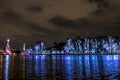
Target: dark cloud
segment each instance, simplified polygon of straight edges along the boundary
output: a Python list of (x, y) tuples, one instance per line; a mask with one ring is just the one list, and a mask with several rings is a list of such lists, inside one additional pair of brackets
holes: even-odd
[(71, 37), (74, 37), (80, 35), (78, 36), (83, 37), (94, 36), (92, 37), (97, 36), (107, 36), (112, 35), (114, 36), (120, 34), (118, 30), (120, 29), (120, 27), (119, 16), (116, 17), (112, 15), (113, 13), (106, 17), (110, 17), (105, 19), (105, 20), (101, 18), (105, 18), (101, 16), (103, 16), (107, 14), (108, 13), (102, 13), (104, 14), (100, 14), (98, 18), (96, 16), (98, 15), (95, 15), (91, 14), (93, 15), (91, 19), (91, 17), (81, 18), (73, 20), (72, 19), (70, 20), (61, 16), (56, 16), (49, 20), (50, 22), (57, 25), (58, 26), (63, 26), (69, 29), (69, 31), (68, 33), (66, 29), (64, 33), (67, 32), (67, 35)]
[(50, 22), (55, 24), (59, 26), (63, 26), (70, 27), (77, 26), (74, 22), (73, 20), (69, 20), (61, 16), (55, 16), (57, 17), (53, 17), (53, 18), (49, 20)]
[(39, 31), (50, 32), (50, 30), (40, 26), (39, 24), (33, 23), (29, 23), (27, 26), (30, 30), (35, 31)]
[(91, 13), (93, 14), (91, 15), (99, 16), (103, 14), (104, 10), (111, 8), (111, 6), (109, 2), (111, 1), (107, 0), (89, 0), (89, 2), (94, 3), (97, 5), (97, 9)]
[[(109, 17), (111, 18), (111, 16), (119, 15), (118, 14), (116, 14), (120, 12), (119, 8), (120, 10), (120, 4), (119, 6), (120, 1), (118, 0), (90, 0), (92, 4), (93, 3), (97, 3), (96, 4), (98, 7), (95, 11), (91, 12), (93, 14), (91, 15), (97, 16), (101, 16), (101, 17), (109, 15), (112, 15)], [(100, 5), (101, 6), (99, 6), (99, 5)]]
[(82, 27), (88, 25), (89, 25), (89, 23), (87, 19), (82, 18), (74, 20), (70, 20), (61, 16), (56, 16), (49, 20), (50, 22), (57, 25), (58, 26), (71, 27)]
[(21, 16), (13, 11), (12, 9), (9, 10), (3, 13), (4, 18), (6, 18), (12, 20), (16, 20), (21, 19)]
[(99, 16), (102, 15), (102, 11), (104, 10), (100, 9), (97, 9), (97, 10), (91, 13), (91, 14), (95, 16)]
[(80, 18), (75, 20), (74, 21), (74, 22), (77, 26), (82, 27), (84, 27), (90, 25), (92, 23), (88, 20), (86, 19), (88, 18)]
[(31, 33), (34, 37), (44, 37), (49, 35), (54, 32), (50, 30), (40, 26), (40, 25), (35, 23), (31, 23), (29, 24), (28, 24), (25, 30), (31, 30), (27, 32)]
[(28, 11), (33, 12), (42, 12), (43, 10), (41, 6), (39, 6), (33, 5), (35, 6), (31, 6), (27, 8)]
[(109, 0), (89, 0), (89, 2), (95, 2), (97, 4), (98, 8), (102, 8), (100, 7), (104, 8), (108, 8), (109, 6)]

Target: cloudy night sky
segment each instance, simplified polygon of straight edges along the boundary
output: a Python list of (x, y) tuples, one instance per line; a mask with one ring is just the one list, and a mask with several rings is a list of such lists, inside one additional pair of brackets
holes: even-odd
[(26, 45), (31, 45), (38, 41), (45, 41), (48, 47), (53, 45), (53, 42), (59, 42), (64, 41), (69, 37), (76, 38), (76, 36), (79, 36), (83, 38), (88, 36), (92, 37), (99, 36), (106, 36), (110, 35), (115, 36), (120, 36), (120, 0), (0, 0), (0, 47), (1, 47), (5, 46), (6, 39), (9, 38), (11, 39), (11, 43), (10, 43), (13, 48), (22, 48), (23, 43), (26, 43)]

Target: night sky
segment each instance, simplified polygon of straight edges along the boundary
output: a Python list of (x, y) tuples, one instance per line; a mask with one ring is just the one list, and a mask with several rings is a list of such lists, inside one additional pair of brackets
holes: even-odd
[(64, 41), (69, 37), (76, 38), (76, 36), (79, 36), (83, 38), (86, 37), (106, 36), (110, 35), (115, 36), (120, 36), (120, 0), (0, 0), (0, 48), (5, 46), (6, 39), (9, 38), (11, 39), (11, 44), (10, 42), (11, 47), (19, 49), (21, 49), (24, 42), (27, 46), (31, 45), (38, 41), (45, 41), (48, 47), (53, 45), (53, 42), (59, 42)]

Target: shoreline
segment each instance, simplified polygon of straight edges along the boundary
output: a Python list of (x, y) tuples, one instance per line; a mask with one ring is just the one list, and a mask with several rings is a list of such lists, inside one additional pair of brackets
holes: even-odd
[[(51, 55), (49, 56), (56, 55), (120, 55), (120, 53), (106, 53), (102, 54), (98, 53), (99, 54), (95, 53), (97, 54), (93, 53), (95, 54), (85, 53), (87, 54), (29, 54), (32, 55)], [(6, 55), (1, 53), (0, 53), (0, 55)], [(19, 55), (20, 55), (20, 53), (16, 54)]]

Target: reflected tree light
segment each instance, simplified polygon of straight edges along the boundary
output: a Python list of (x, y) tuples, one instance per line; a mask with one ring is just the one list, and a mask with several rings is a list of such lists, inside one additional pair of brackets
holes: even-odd
[(40, 60), (41, 62), (40, 57), (42, 56), (38, 55), (35, 55), (34, 62), (34, 68), (35, 74), (36, 76), (40, 76)]
[(111, 55), (107, 55), (106, 58), (107, 60), (111, 60), (112, 59)]
[(88, 60), (89, 62), (89, 55), (85, 55), (85, 60)]
[(9, 62), (9, 55), (5, 55), (5, 62)]
[(38, 55), (34, 55), (35, 59), (40, 59), (40, 56)]
[(65, 59), (67, 60), (71, 60), (74, 59), (70, 56), (66, 56)]
[(97, 60), (97, 56), (93, 55), (95, 56), (92, 56), (92, 60)]
[(106, 58), (108, 60), (113, 60), (111, 59), (115, 60), (118, 60), (118, 55), (112, 55), (114, 56), (110, 55), (107, 55)]
[(68, 79), (72, 80), (73, 72), (73, 68), (72, 68), (74, 65), (72, 61), (73, 61), (71, 56), (65, 56), (66, 62), (66, 67), (65, 65), (66, 73), (67, 73), (66, 76)]
[(9, 76), (9, 65), (10, 59), (9, 61), (10, 56), (9, 55), (5, 55), (5, 63), (4, 61), (5, 65), (5, 72), (4, 70), (5, 76), (4, 74), (5, 78), (4, 76), (5, 80), (8, 80)]
[(45, 59), (45, 55), (34, 55), (34, 58), (38, 60), (41, 59)]
[(118, 55), (113, 55), (113, 59), (115, 60), (118, 60)]
[(46, 59), (46, 56), (45, 55), (41, 55), (41, 59)]

